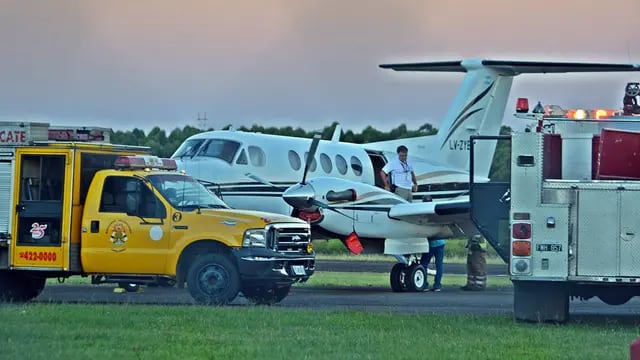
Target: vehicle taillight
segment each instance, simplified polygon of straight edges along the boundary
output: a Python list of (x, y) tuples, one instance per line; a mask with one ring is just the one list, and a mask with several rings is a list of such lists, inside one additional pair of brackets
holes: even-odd
[(512, 255), (517, 256), (531, 256), (531, 243), (532, 242), (528, 241), (517, 240), (512, 242)]
[(512, 226), (512, 237), (515, 239), (530, 239), (531, 237), (531, 224), (529, 223), (514, 223)]
[(517, 99), (516, 108), (516, 112), (519, 113), (528, 113), (529, 111), (529, 106), (528, 99), (526, 98), (519, 98)]

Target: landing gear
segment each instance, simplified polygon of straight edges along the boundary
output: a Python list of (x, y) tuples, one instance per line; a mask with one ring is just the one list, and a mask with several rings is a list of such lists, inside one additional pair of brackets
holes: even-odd
[(419, 263), (416, 257), (410, 256), (407, 263), (400, 262), (394, 265), (390, 273), (390, 284), (393, 291), (398, 292), (408, 291), (413, 292), (422, 292), (428, 288), (427, 273), (426, 269), (421, 265)]
[(401, 263), (396, 263), (393, 267), (390, 274), (390, 283), (391, 287), (394, 292), (400, 292), (405, 291), (405, 273), (406, 265)]

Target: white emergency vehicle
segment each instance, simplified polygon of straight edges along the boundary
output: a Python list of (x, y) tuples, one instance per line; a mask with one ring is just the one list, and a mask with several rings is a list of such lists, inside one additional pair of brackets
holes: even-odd
[[(514, 286), (514, 319), (524, 321), (546, 321), (563, 322), (568, 320), (570, 298), (587, 299), (595, 297), (610, 305), (621, 305), (640, 294), (640, 118), (631, 107), (619, 112), (579, 110), (577, 116), (565, 113), (555, 114), (539, 105), (534, 113), (529, 113), (528, 99), (520, 98), (517, 103), (516, 116), (534, 122), (526, 131), (498, 137), (472, 136), (471, 159), (471, 178), (473, 182), (474, 146), (483, 141), (510, 141), (510, 181), (471, 184), (470, 191), (472, 220), (509, 266), (509, 273)], [(624, 106), (630, 103), (627, 90)]]

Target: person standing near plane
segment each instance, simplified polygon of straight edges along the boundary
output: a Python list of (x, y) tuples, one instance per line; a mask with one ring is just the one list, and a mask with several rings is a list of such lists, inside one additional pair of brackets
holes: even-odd
[(418, 187), (416, 177), (412, 165), (408, 160), (408, 150), (406, 146), (400, 145), (397, 149), (398, 158), (390, 161), (381, 169), (380, 174), (381, 178), (382, 178), (385, 190), (390, 191), (410, 202), (412, 201), (412, 193), (416, 191)]
[(461, 289), (467, 291), (481, 291), (485, 289), (487, 283), (486, 260), (486, 240), (480, 235), (475, 235), (468, 239), (466, 247), (468, 249), (467, 262), (467, 281), (466, 285), (462, 286)]

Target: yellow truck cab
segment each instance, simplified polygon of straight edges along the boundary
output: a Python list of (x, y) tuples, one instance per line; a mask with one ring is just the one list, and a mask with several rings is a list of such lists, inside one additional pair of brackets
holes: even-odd
[(298, 219), (277, 214), (231, 209), (192, 177), (176, 171), (175, 161), (147, 155), (144, 148), (113, 145), (69, 142), (45, 142), (16, 146), (0, 154), (0, 179), (5, 189), (0, 189), (0, 208), (6, 215), (0, 221), (0, 299), (7, 301), (26, 301), (38, 296), (44, 287), (46, 278), (64, 278), (75, 275), (91, 276), (93, 284), (107, 282), (129, 284), (157, 283), (160, 278), (186, 287), (197, 302), (208, 304), (223, 304), (231, 302), (241, 291), (248, 300), (262, 304), (276, 303), (286, 297), (293, 283), (307, 280), (315, 271), (315, 254), (310, 242), (310, 225)]

